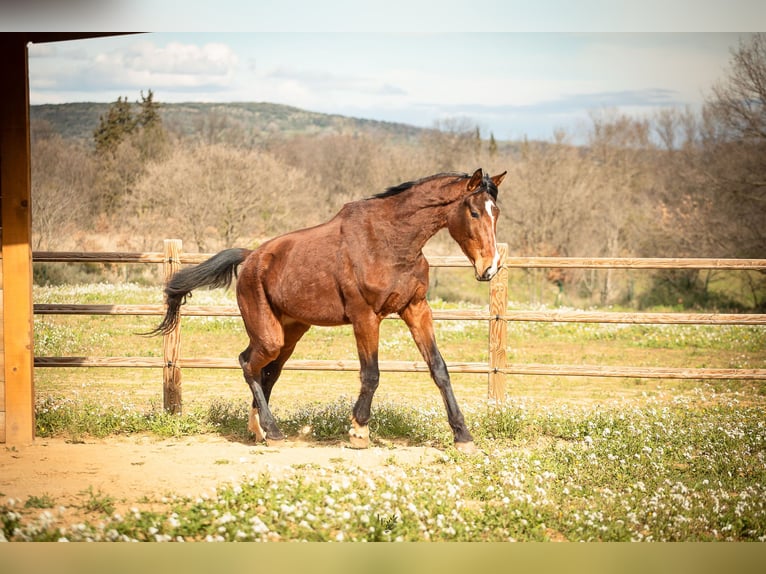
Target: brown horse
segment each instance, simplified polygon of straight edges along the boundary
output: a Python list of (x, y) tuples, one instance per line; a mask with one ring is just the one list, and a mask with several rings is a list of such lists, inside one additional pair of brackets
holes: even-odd
[(253, 397), (248, 427), (259, 440), (277, 441), (284, 438), (268, 406), (270, 395), (286, 361), (311, 325), (328, 326), (352, 324), (361, 366), (361, 390), (353, 409), (349, 433), (352, 446), (363, 449), (369, 445), (368, 425), (372, 399), (379, 382), (378, 351), (380, 322), (389, 314), (396, 313), (405, 321), (444, 400), (456, 447), (471, 452), (475, 447), (453, 393), (447, 368), (435, 342), (431, 310), (426, 300), (429, 268), (421, 249), (436, 232), (446, 227), (473, 265), (477, 280), (488, 281), (498, 270), (499, 257), (496, 242), (498, 186), (507, 172), (491, 177), (478, 168), (473, 174), (443, 173), (399, 185), (370, 198), (348, 203), (328, 222), (273, 238), (254, 250), (234, 248), (223, 251), (195, 267), (185, 268), (172, 277), (166, 287), (167, 314), (154, 333), (170, 332), (178, 322), (181, 307), (190, 291), (199, 287), (224, 287), (232, 281), (238, 266), (242, 265), (236, 287), (237, 299), (250, 343), (238, 357)]

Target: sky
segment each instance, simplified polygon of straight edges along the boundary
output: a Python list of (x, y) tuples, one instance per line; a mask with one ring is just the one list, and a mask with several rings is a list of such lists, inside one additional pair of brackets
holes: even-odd
[[(557, 128), (576, 136), (587, 128), (589, 113), (606, 109), (643, 117), (667, 106), (699, 107), (716, 81), (724, 79), (733, 49), (753, 31), (766, 28), (766, 3), (732, 0), (720, 5), (706, 0), (645, 0), (638, 4), (599, 0), (572, 2), (537, 0), (535, 10), (517, 11), (518, 2), (440, 0), (437, 11), (433, 2), (388, 0), (363, 3), (335, 0), (321, 2), (217, 0), (218, 10), (195, 10), (197, 2), (187, 0), (183, 11), (153, 13), (147, 28), (140, 19), (145, 0), (134, 0), (128, 13), (123, 2), (105, 2), (114, 8), (105, 28), (88, 0), (79, 0), (74, 9), (86, 18), (84, 30), (123, 29), (162, 29), (171, 31), (29, 46), (31, 104), (85, 101), (112, 102), (119, 96), (138, 101), (141, 91), (152, 90), (158, 102), (273, 102), (320, 112), (433, 127), (438, 122), (458, 122), (479, 127), (486, 138), (491, 133), (498, 139), (550, 139)], [(27, 0), (25, 5), (42, 4), (48, 14), (64, 0)], [(33, 29), (56, 31), (70, 12)], [(646, 18), (651, 8), (663, 10), (663, 18)], [(572, 11), (571, 5), (589, 5), (593, 10)], [(30, 25), (19, 12), (16, 25)], [(172, 31), (181, 28), (204, 30), (200, 32)], [(204, 31), (207, 26), (224, 31)], [(617, 4), (623, 11), (608, 10)], [(97, 19), (89, 29), (88, 18)]]

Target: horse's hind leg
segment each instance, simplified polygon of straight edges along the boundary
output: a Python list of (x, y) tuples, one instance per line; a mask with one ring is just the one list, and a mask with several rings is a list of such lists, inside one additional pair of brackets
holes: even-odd
[[(259, 362), (253, 352), (253, 342), (239, 357), (245, 379), (253, 394), (253, 404), (249, 414), (248, 429), (255, 434), (258, 441), (275, 441), (285, 438), (278, 429), (268, 406), (272, 390), (282, 371), (283, 366), (292, 354), (298, 342), (309, 329), (311, 325), (297, 322), (290, 322), (282, 326), (282, 332), (281, 342), (281, 346), (276, 356), (260, 369), (260, 375), (255, 374)], [(275, 355), (261, 352), (264, 357), (269, 357)]]
[(270, 398), (271, 392), (281, 373), (285, 363), (292, 354), (297, 344), (304, 334), (309, 330), (310, 326), (303, 323), (291, 322), (284, 326), (284, 344), (277, 358), (271, 362), (262, 369), (261, 384), (265, 398), (268, 404)]
[(261, 365), (274, 359), (264, 354), (260, 351), (256, 351), (251, 345), (240, 354), (239, 359), (245, 379), (253, 395), (253, 400), (248, 422), (248, 429), (255, 434), (257, 441), (276, 441), (283, 440), (284, 436), (279, 429), (273, 416), (268, 406), (268, 402), (261, 384), (262, 370)]

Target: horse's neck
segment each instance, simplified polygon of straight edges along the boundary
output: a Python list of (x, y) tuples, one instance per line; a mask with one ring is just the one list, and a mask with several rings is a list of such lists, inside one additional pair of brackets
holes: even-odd
[(449, 212), (454, 209), (456, 202), (461, 200), (464, 194), (463, 190), (459, 186), (435, 187), (437, 182), (434, 182), (434, 189), (420, 191), (413, 189), (398, 207), (396, 217), (403, 223), (402, 227), (408, 227), (414, 235), (412, 240), (421, 247), (439, 231), (447, 227)]
[(426, 243), (439, 231), (447, 226), (447, 216), (450, 208), (450, 204), (436, 204), (424, 205), (420, 202), (392, 202), (389, 206), (382, 203), (373, 206), (369, 213), (373, 224), (375, 240), (385, 243), (402, 255), (407, 256), (418, 256)]

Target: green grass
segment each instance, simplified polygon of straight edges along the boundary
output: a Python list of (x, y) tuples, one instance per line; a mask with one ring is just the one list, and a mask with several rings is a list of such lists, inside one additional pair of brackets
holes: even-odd
[(43, 494), (39, 496), (35, 495), (29, 496), (27, 500), (24, 505), (25, 508), (37, 508), (42, 509), (49, 508), (53, 508), (55, 504), (55, 500), (51, 496), (47, 494)]
[[(264, 474), (221, 487), (215, 495), (196, 498), (173, 497), (164, 509), (116, 514), (108, 496), (90, 491), (82, 492), (86, 509), (98, 514), (99, 518), (59, 530), (50, 513), (37, 519), (19, 511), (12, 502), (0, 505), (0, 525), (7, 540), (298, 540), (505, 541), (509, 540), (662, 541), (766, 540), (766, 432), (761, 407), (744, 407), (733, 400), (703, 406), (690, 400), (661, 398), (641, 407), (548, 405), (518, 401), (468, 410), (482, 454), (464, 456), (442, 442), (443, 455), (430, 465), (408, 465), (390, 457), (381, 469), (363, 469), (337, 461), (334, 471), (314, 472), (300, 465), (279, 478)], [(411, 410), (408, 425), (428, 430), (435, 424), (430, 408)], [(311, 424), (336, 413), (323, 411), (293, 422)]]
[(110, 515), (115, 511), (115, 502), (114, 498), (99, 491), (94, 491), (92, 486), (80, 493), (86, 497), (82, 507), (85, 511), (95, 513)]

